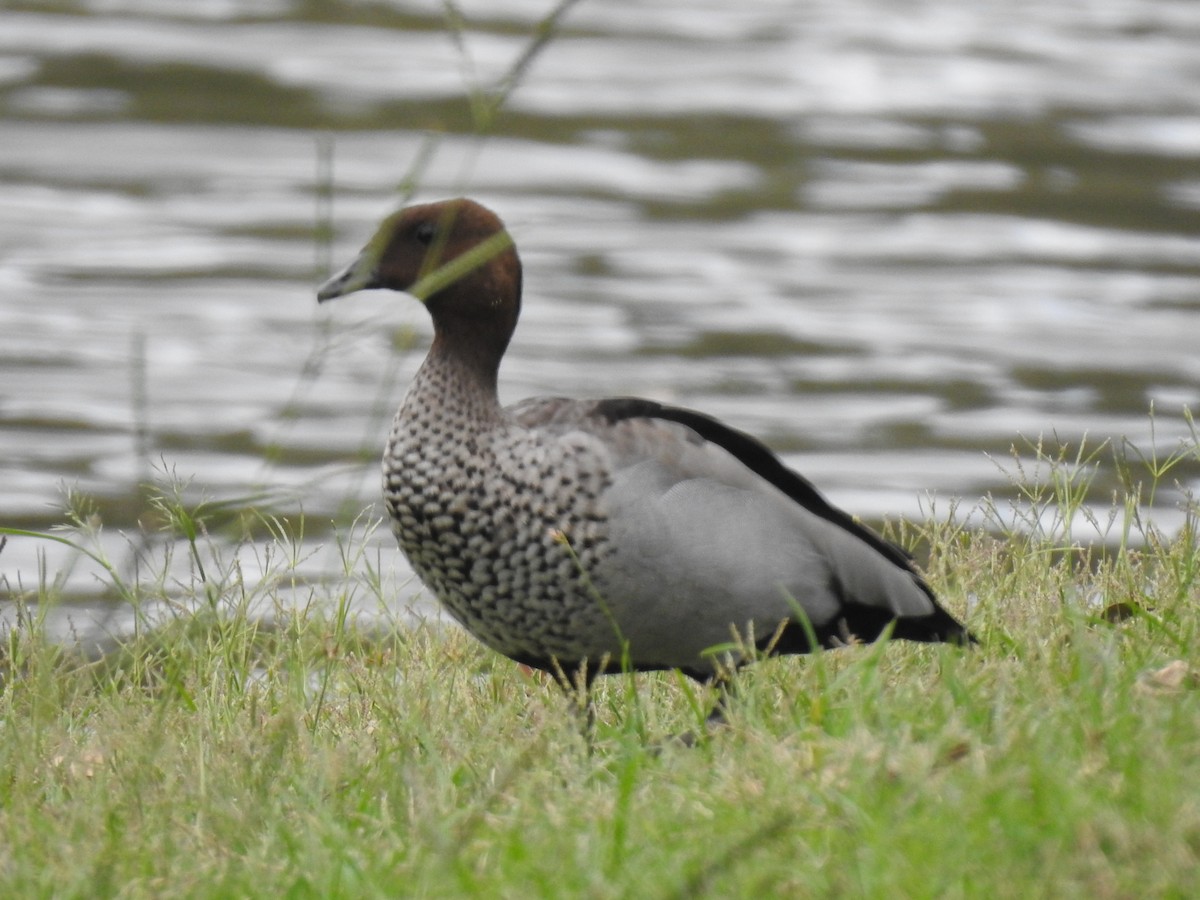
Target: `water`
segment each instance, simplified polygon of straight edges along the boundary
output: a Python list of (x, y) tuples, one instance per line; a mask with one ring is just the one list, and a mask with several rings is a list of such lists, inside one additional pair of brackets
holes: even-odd
[[(508, 221), (527, 266), (525, 314), (501, 376), (506, 401), (537, 393), (646, 395), (706, 410), (763, 437), (842, 504), (870, 520), (1013, 493), (999, 460), (1041, 434), (1170, 451), (1188, 432), (1182, 409), (1200, 409), (1200, 4), (1164, 0), (964, 5), (952, 1), (726, 2), (582, 2), (567, 13), (563, 31), (534, 62), (484, 140), (473, 137), (465, 86), (494, 84), (522, 53), (546, 3), (467, 3), (461, 47), (447, 35), (440, 2), (9, 2), (0, 18), (0, 522), (40, 530), (62, 522), (63, 484), (95, 497), (113, 559), (131, 559), (127, 538), (149, 515), (140, 483), (169, 471), (188, 482), (187, 496), (234, 501), (270, 491), (277, 513), (305, 516), (306, 572), (315, 578), (338, 569), (332, 523), (373, 503), (385, 423), (429, 341), (424, 311), (404, 297), (364, 295), (318, 309), (312, 289), (329, 268), (349, 259), (414, 176), (419, 200), (467, 192), (494, 207)], [(106, 599), (94, 569), (59, 546), (12, 538), (0, 557), (8, 589), (37, 584), (40, 553), (84, 614)], [(1200, 466), (1189, 465), (1157, 493), (1151, 515), (1169, 532), (1181, 523), (1181, 489), (1200, 490)], [(387, 571), (389, 596), (411, 597), (404, 566), (385, 531), (368, 542)], [(1103, 506), (1117, 476), (1102, 453), (1095, 498)], [(318, 237), (331, 211), (333, 248)]]

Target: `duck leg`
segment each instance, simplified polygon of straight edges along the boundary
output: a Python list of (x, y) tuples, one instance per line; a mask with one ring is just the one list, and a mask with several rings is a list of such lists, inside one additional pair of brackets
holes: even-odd
[(579, 724), (581, 734), (587, 747), (589, 755), (593, 754), (596, 725), (596, 713), (591, 691), (591, 686), (598, 673), (597, 669), (589, 667), (586, 660), (576, 665), (566, 668), (555, 658), (552, 673), (566, 697), (573, 716)]

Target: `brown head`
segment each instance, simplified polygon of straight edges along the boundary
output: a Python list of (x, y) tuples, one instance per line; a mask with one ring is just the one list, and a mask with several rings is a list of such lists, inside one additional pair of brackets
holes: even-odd
[(495, 371), (515, 328), (520, 309), (521, 287), (521, 265), (512, 241), (497, 215), (472, 200), (461, 198), (405, 208), (387, 218), (354, 261), (319, 287), (317, 297), (322, 302), (364, 289), (383, 288), (410, 293), (426, 305), (435, 323), (435, 343), (440, 349)]

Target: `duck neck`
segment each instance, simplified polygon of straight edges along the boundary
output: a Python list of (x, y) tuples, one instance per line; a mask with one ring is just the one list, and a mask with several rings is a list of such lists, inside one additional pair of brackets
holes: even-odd
[(503, 351), (487, 353), (483, 348), (457, 340), (439, 327), (435, 331), (434, 339), (427, 356), (414, 381), (410, 397), (433, 405), (440, 417), (461, 419), (464, 425), (490, 426), (501, 417), (497, 386), (499, 362)]

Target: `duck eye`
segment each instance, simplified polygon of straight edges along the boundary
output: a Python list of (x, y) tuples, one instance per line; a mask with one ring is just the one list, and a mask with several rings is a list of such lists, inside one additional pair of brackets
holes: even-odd
[(416, 226), (414, 233), (415, 238), (422, 244), (429, 245), (432, 241), (435, 235), (435, 227), (433, 223), (429, 222), (422, 222)]

